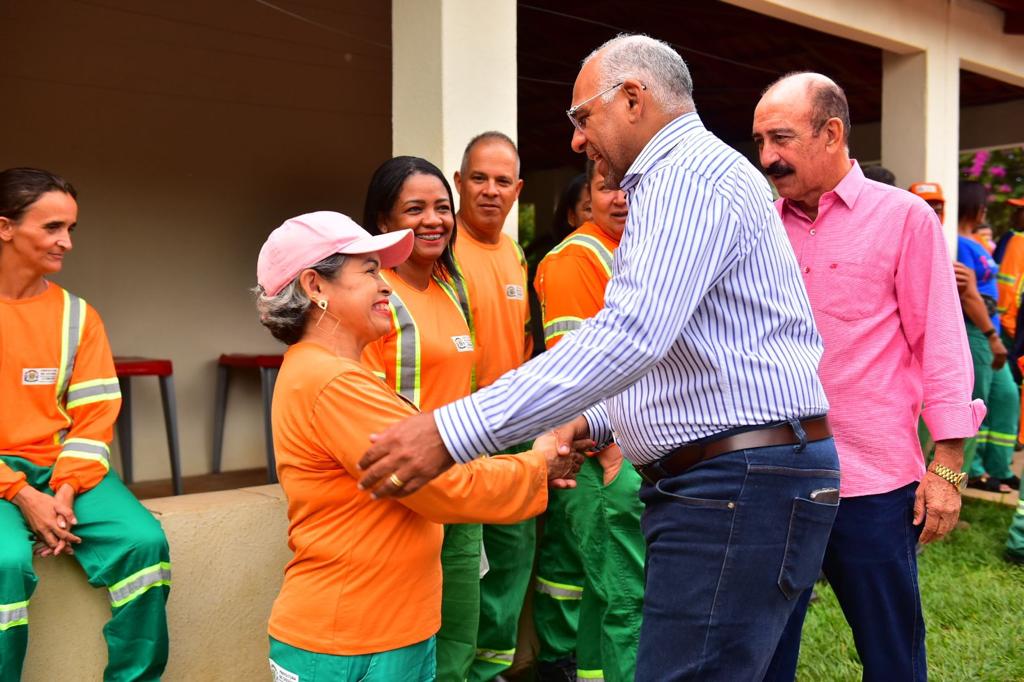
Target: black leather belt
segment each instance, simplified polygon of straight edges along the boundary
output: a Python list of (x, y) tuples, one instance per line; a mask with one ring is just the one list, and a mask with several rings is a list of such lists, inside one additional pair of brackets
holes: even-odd
[[(643, 479), (649, 483), (653, 484), (662, 479), (677, 476), (699, 463), (727, 453), (747, 449), (799, 444), (801, 440), (790, 423), (786, 423), (754, 429), (712, 440), (681, 446), (655, 462), (637, 466), (636, 469)], [(806, 442), (821, 440), (831, 437), (832, 432), (826, 415), (802, 420), (799, 422), (805, 433)]]

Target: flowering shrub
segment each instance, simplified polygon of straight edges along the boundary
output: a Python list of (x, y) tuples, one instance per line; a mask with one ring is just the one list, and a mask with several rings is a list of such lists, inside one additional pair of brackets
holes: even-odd
[(989, 193), (989, 203), (987, 219), (996, 234), (1001, 234), (1010, 228), (1009, 221), (1013, 207), (1006, 203), (1006, 199), (1024, 197), (1024, 146), (991, 151), (987, 150), (961, 154), (960, 159), (961, 179), (981, 181)]

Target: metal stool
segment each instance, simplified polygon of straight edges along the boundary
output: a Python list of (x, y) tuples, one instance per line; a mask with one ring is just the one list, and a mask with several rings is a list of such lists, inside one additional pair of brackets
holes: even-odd
[(122, 395), (122, 407), (116, 423), (122, 463), (122, 475), (125, 482), (130, 484), (133, 480), (132, 449), (132, 432), (131, 377), (140, 376), (156, 376), (159, 382), (166, 428), (174, 495), (179, 495), (183, 492), (177, 424), (176, 406), (173, 379), (173, 368), (171, 360), (134, 357), (113, 357)]
[(222, 462), (222, 452), (228, 389), (231, 369), (258, 369), (260, 373), (264, 420), (264, 431), (269, 483), (276, 483), (277, 479), (271, 421), (271, 403), (277, 375), (283, 359), (283, 355), (265, 355), (223, 354), (218, 358), (213, 451), (213, 473), (220, 473)]

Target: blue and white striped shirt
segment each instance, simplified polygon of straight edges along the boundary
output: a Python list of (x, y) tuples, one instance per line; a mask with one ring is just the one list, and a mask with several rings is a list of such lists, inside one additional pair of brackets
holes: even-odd
[(585, 412), (593, 437), (600, 442), (614, 438), (630, 461), (639, 465), (660, 458), (678, 446), (735, 427), (764, 424), (826, 413), (828, 404), (816, 373), (822, 347), (799, 269), (764, 178), (744, 157), (707, 131), (695, 112), (674, 119), (649, 141), (621, 183), (629, 198), (629, 217), (606, 292), (604, 309), (549, 351), (469, 397), (438, 409), (434, 416), (444, 442), (457, 462), (468, 462), (482, 452), (498, 452)]

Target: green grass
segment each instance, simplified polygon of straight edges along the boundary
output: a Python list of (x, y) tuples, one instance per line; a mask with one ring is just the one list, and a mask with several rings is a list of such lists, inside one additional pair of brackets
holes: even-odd
[[(969, 680), (1000, 682), (1024, 682), (1024, 567), (1011, 565), (1001, 558), (1014, 509), (1008, 506), (965, 498), (961, 518), (971, 524), (969, 528), (956, 530), (947, 540), (928, 546), (919, 558), (919, 572), (927, 636), (929, 678), (938, 682)], [(811, 605), (804, 627), (798, 677), (801, 682), (860, 681), (861, 668), (849, 628), (830, 588), (818, 586), (819, 601)]]

